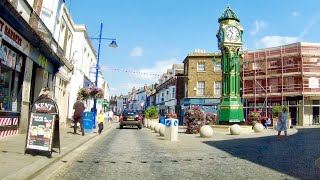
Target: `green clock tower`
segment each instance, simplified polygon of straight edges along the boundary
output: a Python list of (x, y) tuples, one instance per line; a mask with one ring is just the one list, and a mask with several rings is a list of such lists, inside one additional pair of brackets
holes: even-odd
[(218, 40), (218, 47), (221, 51), (222, 57), (221, 61), (222, 71), (222, 95), (221, 102), (219, 106), (219, 124), (243, 124), (244, 122), (243, 106), (241, 102), (240, 91), (240, 70), (239, 51), (242, 46), (242, 41), (243, 29), (239, 23), (240, 21), (234, 11), (228, 5), (227, 8), (219, 18), (218, 21), (220, 24), (220, 26), (216, 36)]

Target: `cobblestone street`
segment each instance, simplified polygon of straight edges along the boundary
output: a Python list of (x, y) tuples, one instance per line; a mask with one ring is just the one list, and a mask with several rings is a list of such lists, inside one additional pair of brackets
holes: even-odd
[(288, 140), (277, 141), (274, 135), (275, 130), (267, 130), (261, 134), (248, 133), (237, 136), (226, 135), (225, 133), (215, 132), (214, 137), (207, 139), (200, 138), (196, 135), (188, 135), (183, 133), (179, 133), (179, 142), (174, 142), (164, 141), (162, 137), (148, 129), (145, 128), (141, 130), (133, 129), (115, 129), (84, 153), (79, 156), (70, 166), (62, 170), (54, 179), (320, 179), (319, 165), (320, 151), (318, 147), (320, 147), (319, 137), (320, 133), (319, 128), (293, 129), (289, 130), (289, 136)]

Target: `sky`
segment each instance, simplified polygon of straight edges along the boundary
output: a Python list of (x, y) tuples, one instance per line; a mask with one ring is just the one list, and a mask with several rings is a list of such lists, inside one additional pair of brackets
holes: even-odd
[[(146, 84), (158, 83), (159, 75), (163, 73), (175, 63), (181, 64), (185, 57), (196, 49), (201, 49), (207, 52), (218, 52), (216, 33), (219, 27), (218, 18), (226, 8), (228, 3), (237, 15), (244, 30), (243, 45), (244, 49), (252, 50), (262, 48), (271, 47), (298, 42), (320, 42), (320, 0), (267, 0), (263, 1), (250, 0), (132, 0), (66, 0), (66, 4), (75, 24), (85, 24), (90, 37), (99, 37), (100, 23), (103, 23), (102, 38), (116, 38), (119, 48), (110, 48), (108, 39), (101, 42), (100, 61), (100, 66), (105, 78), (109, 85), (111, 95), (126, 95), (134, 87), (141, 87)], [(92, 40), (94, 45), (98, 50), (98, 41)], [(146, 75), (132, 72), (147, 73)]]

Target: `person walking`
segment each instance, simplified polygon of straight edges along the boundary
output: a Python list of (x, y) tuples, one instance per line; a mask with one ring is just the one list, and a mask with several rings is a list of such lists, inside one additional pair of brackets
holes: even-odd
[(109, 114), (108, 117), (109, 122), (111, 122), (113, 118), (113, 111), (111, 109), (108, 114)]
[(287, 136), (287, 116), (286, 109), (288, 108), (284, 107), (283, 108), (281, 112), (279, 112), (278, 117), (277, 126), (278, 136), (277, 134), (277, 139), (280, 140), (280, 137), (281, 131), (284, 131), (285, 137), (286, 140)]
[(83, 103), (82, 101), (81, 103), (81, 98), (79, 97), (77, 97), (77, 101), (74, 103), (73, 108), (73, 112), (74, 126), (74, 130), (73, 134), (77, 134), (77, 125), (78, 121), (80, 123), (80, 127), (82, 132), (82, 136), (84, 136), (85, 135), (83, 127), (83, 121), (82, 123), (83, 118), (82, 115), (85, 109), (85, 107)]
[(98, 121), (98, 128), (99, 126), (98, 134), (100, 135), (104, 127), (104, 112), (105, 111), (101, 110), (97, 117)]

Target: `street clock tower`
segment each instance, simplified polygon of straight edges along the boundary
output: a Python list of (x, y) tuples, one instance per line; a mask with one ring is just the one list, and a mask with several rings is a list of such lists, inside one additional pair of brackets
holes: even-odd
[(218, 48), (220, 49), (222, 56), (221, 66), (222, 68), (222, 87), (223, 85), (221, 102), (219, 106), (219, 124), (243, 124), (244, 122), (243, 106), (241, 102), (240, 91), (240, 70), (239, 51), (242, 46), (242, 41), (243, 29), (239, 23), (240, 21), (235, 13), (228, 4), (227, 8), (219, 18), (218, 21), (220, 23), (220, 27), (216, 35), (218, 42)]

